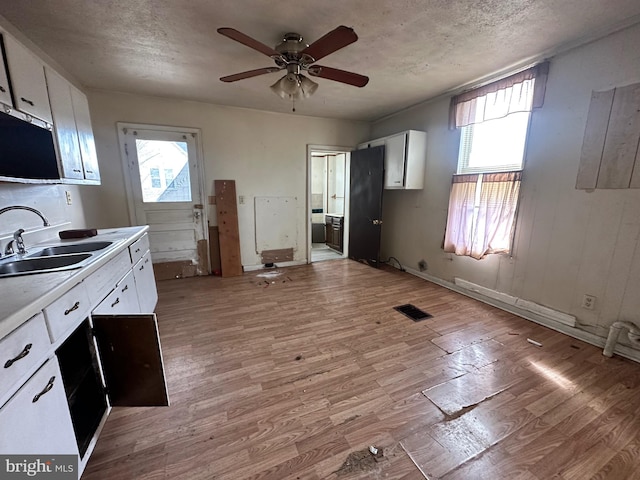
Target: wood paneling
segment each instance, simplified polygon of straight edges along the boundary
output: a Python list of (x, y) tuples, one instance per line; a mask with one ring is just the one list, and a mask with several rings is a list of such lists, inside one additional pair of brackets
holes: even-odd
[[(172, 407), (147, 409), (115, 409), (107, 423), (82, 479), (330, 479), (422, 479), (424, 473), (447, 480), (480, 478), (541, 480), (594, 478), (616, 480), (634, 477), (640, 469), (637, 451), (640, 440), (640, 366), (624, 359), (603, 357), (599, 349), (391, 268), (376, 270), (352, 261), (342, 260), (284, 269), (281, 281), (266, 286), (255, 272), (232, 278), (200, 277), (159, 283), (160, 298), (157, 310)], [(392, 309), (400, 303), (412, 303), (434, 315), (433, 319), (415, 323)], [(377, 463), (365, 450), (372, 444), (384, 449), (384, 457)], [(527, 338), (541, 342), (542, 348), (529, 344)]]
[(600, 167), (613, 101), (615, 89), (602, 92), (592, 92), (591, 101), (588, 114), (576, 184), (576, 189), (591, 189), (596, 188)]
[(242, 275), (242, 270), (239, 234), (235, 180), (215, 180), (214, 185), (216, 196), (216, 205), (218, 225), (222, 276), (227, 277)]
[(635, 84), (626, 87), (616, 88), (607, 132), (597, 184), (597, 188), (629, 188), (634, 167), (640, 134), (640, 84)]

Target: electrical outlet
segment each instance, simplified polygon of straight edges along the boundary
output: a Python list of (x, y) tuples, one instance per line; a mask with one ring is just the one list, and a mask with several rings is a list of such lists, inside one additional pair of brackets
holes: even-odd
[(245, 204), (245, 197), (244, 195), (240, 195), (239, 197), (239, 201), (238, 203), (242, 205), (243, 204)]
[(67, 206), (68, 205), (72, 205), (72, 201), (71, 192), (69, 191), (65, 191), (66, 199)]
[(593, 310), (595, 305), (596, 297), (592, 295), (585, 294), (583, 297), (582, 303), (582, 307), (589, 310)]
[(428, 269), (428, 265), (426, 261), (423, 259), (418, 262), (419, 271), (420, 270), (421, 272)]

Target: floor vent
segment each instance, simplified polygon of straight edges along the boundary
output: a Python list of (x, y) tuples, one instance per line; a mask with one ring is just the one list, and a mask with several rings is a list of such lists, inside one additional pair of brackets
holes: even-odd
[(415, 322), (434, 317), (431, 314), (427, 313), (411, 304), (406, 304), (394, 307), (395, 310), (403, 314), (411, 319)]

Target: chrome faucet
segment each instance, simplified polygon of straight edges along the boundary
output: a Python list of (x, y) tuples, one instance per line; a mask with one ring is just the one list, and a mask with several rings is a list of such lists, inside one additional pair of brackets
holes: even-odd
[(18, 254), (22, 255), (26, 253), (26, 248), (22, 234), (26, 231), (21, 228), (14, 232), (13, 235), (14, 240), (10, 242), (7, 246), (5, 251), (5, 255), (10, 255), (14, 253), (13, 244), (16, 246)]
[[(26, 231), (21, 228), (14, 232), (13, 237), (14, 239), (6, 246), (5, 255), (15, 254), (13, 245), (15, 245), (17, 249), (17, 253), (22, 254), (26, 253), (26, 249), (22, 234)], [(10, 206), (0, 209), (0, 215), (12, 210), (26, 210), (37, 214), (42, 219), (44, 227), (50, 226), (48, 219), (38, 210), (31, 207), (19, 205)]]

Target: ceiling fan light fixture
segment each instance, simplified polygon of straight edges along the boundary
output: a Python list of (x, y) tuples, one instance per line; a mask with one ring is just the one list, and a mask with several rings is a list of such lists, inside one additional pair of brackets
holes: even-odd
[(302, 98), (308, 98), (318, 89), (318, 84), (303, 75), (294, 73), (288, 73), (281, 78), (270, 87), (274, 93), (283, 99), (288, 100), (298, 100)]
[(304, 98), (308, 98), (315, 93), (318, 88), (318, 84), (307, 77), (301, 74), (299, 76), (300, 85), (300, 89)]

